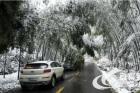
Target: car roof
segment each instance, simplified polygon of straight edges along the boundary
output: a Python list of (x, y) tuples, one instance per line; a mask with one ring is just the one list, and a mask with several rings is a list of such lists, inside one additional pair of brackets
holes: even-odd
[(36, 61), (31, 63), (45, 63), (49, 64), (55, 61)]

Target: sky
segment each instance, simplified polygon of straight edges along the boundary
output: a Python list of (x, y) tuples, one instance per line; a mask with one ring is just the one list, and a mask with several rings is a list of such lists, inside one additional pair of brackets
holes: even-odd
[(32, 6), (32, 7), (37, 8), (38, 11), (40, 11), (44, 10), (46, 6), (43, 2), (43, 0), (29, 0), (29, 1)]
[[(110, 2), (111, 0), (28, 0), (33, 6), (34, 7), (35, 7), (39, 10), (37, 11), (41, 11), (45, 9), (46, 9), (47, 6), (47, 8), (57, 5), (55, 4), (60, 4), (64, 5), (68, 4), (66, 3), (70, 1), (78, 2), (91, 1), (104, 2)], [(46, 2), (46, 4), (42, 2), (46, 1), (44, 2)]]
[[(67, 1), (68, 1), (70, 0), (29, 0), (29, 4), (30, 3), (32, 7), (36, 8), (38, 12), (45, 11), (45, 9), (55, 6), (56, 4), (60, 4), (65, 5)], [(45, 1), (45, 3), (43, 2)]]

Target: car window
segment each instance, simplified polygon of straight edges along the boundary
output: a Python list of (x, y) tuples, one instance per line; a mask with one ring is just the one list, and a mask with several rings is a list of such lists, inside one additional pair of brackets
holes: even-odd
[(61, 65), (59, 63), (55, 62), (57, 66), (57, 67), (61, 67)]
[(52, 64), (51, 62), (51, 67), (57, 67), (57, 66), (54, 61)]
[(48, 67), (48, 65), (44, 63), (33, 63), (29, 64), (26, 64), (25, 68), (23, 69), (43, 69)]
[(54, 63), (51, 63), (51, 67), (60, 67), (62, 66), (58, 63), (56, 62), (52, 62)]

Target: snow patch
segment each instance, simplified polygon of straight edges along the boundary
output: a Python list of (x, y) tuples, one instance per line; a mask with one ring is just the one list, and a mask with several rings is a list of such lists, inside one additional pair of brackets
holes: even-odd
[(94, 45), (94, 41), (90, 38), (89, 34), (84, 34), (82, 38), (84, 43), (87, 45), (91, 46), (90, 47)]
[[(128, 74), (128, 71), (119, 69), (114, 67), (113, 68), (110, 60), (109, 60), (107, 56), (104, 56), (102, 57), (98, 60), (95, 61), (99, 67), (102, 72), (102, 77), (104, 77), (102, 81), (102, 83), (106, 83), (103, 81), (107, 80), (113, 89), (118, 93), (130, 93), (134, 92), (134, 93), (138, 90), (140, 89), (140, 73), (133, 70), (131, 70)], [(102, 90), (102, 87), (100, 87), (95, 83), (97, 86), (95, 87), (99, 87), (99, 89), (101, 88)], [(88, 55), (87, 58), (85, 59), (88, 59)]]
[[(140, 77), (140, 73), (136, 73), (135, 71), (130, 71), (128, 74), (128, 71), (117, 69), (119, 68), (110, 68), (109, 65), (106, 65), (110, 63), (109, 61), (110, 60), (106, 58), (108, 57), (104, 57), (99, 60), (97, 65), (100, 66), (101, 69), (103, 74), (103, 77), (104, 75), (106, 79), (112, 87), (117, 93), (131, 93), (132, 91), (135, 92), (137, 90), (139, 90), (140, 84), (139, 85)], [(106, 69), (108, 70), (104, 71), (102, 70)], [(112, 74), (115, 73), (117, 74)]]
[(95, 43), (95, 45), (99, 47), (103, 45), (104, 41), (103, 39), (103, 35), (99, 35), (97, 36), (93, 39)]
[(96, 30), (96, 26), (93, 26), (89, 25), (91, 32), (91, 34), (95, 34)]
[(2, 93), (11, 89), (15, 88), (20, 87), (19, 82), (17, 79), (18, 72), (17, 74), (17, 72), (15, 73), (6, 75), (4, 79), (2, 74), (1, 76), (0, 74), (0, 93), (2, 92)]
[(102, 85), (98, 84), (99, 77), (100, 78), (105, 78), (101, 76), (103, 75), (100, 75), (98, 76), (97, 77), (93, 79), (92, 86), (93, 84), (94, 88), (101, 90), (109, 89), (111, 87), (100, 86)]

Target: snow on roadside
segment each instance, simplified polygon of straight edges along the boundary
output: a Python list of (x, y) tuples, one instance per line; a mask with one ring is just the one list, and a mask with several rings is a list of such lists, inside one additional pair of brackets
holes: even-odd
[(111, 66), (111, 62), (107, 57), (107, 56), (102, 57), (98, 60), (96, 60), (92, 57), (87, 54), (84, 55), (85, 63), (90, 63), (90, 62), (92, 63), (93, 62), (97, 64), (97, 65), (100, 69), (103, 75), (104, 78), (105, 76), (105, 78), (109, 83), (114, 90), (118, 93), (130, 93), (134, 92), (134, 93), (138, 90), (140, 89), (140, 73), (137, 72), (137, 73), (133, 70), (128, 73), (128, 71), (119, 69)]
[[(118, 68), (110, 67), (111, 66), (111, 62), (110, 61), (107, 57), (108, 56), (103, 56), (105, 57), (100, 58), (97, 63), (97, 64), (102, 72), (104, 77), (105, 77), (114, 90), (118, 93), (128, 93), (135, 92), (135, 91), (140, 89), (140, 82), (139, 84), (140, 80), (140, 73), (137, 72), (137, 73), (133, 70), (131, 70), (128, 74), (128, 71), (119, 69)], [(111, 74), (111, 72), (117, 71), (118, 69), (118, 73), (115, 74)]]
[(11, 89), (15, 88), (20, 87), (19, 83), (17, 79), (17, 72), (15, 73), (6, 75), (5, 79), (4, 77), (3, 79), (3, 75), (0, 75), (0, 93), (2, 93)]
[[(119, 69), (117, 69), (116, 68), (107, 73), (108, 72), (102, 71), (103, 75), (105, 78), (108, 81), (112, 88), (118, 93), (132, 93), (126, 89), (126, 85), (124, 85), (124, 83), (121, 82), (121, 81), (118, 79), (115, 74), (117, 74), (120, 73)], [(111, 72), (113, 72), (112, 74)], [(115, 73), (113, 74), (113, 73)]]
[(100, 69), (108, 71), (110, 68), (110, 63), (111, 63), (109, 59), (105, 56), (105, 57), (100, 58), (97, 62), (97, 66), (101, 67), (100, 68)]

